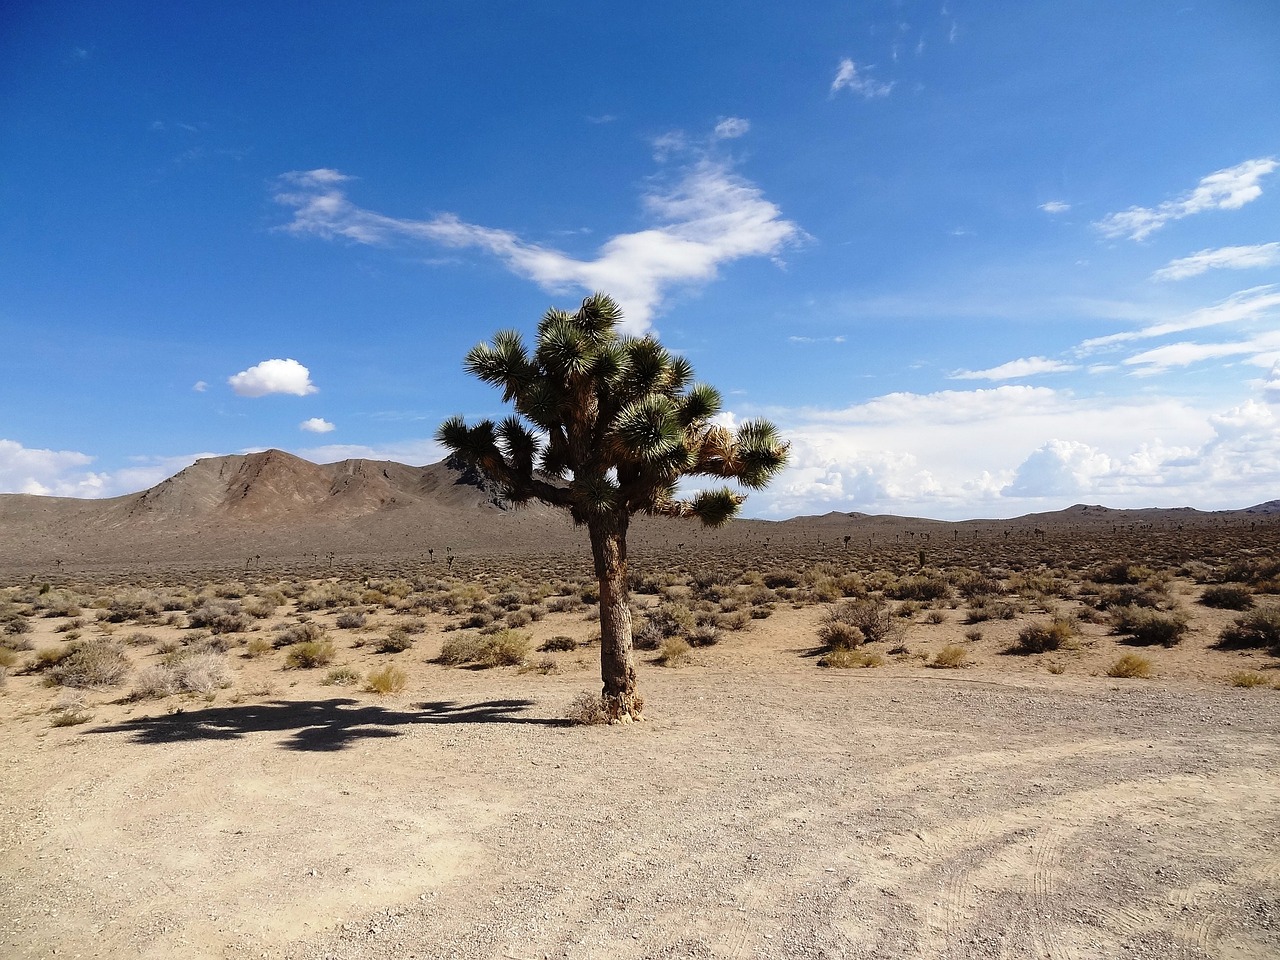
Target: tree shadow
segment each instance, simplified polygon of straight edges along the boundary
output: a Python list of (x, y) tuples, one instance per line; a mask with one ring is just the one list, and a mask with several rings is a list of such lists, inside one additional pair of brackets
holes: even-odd
[(527, 699), (492, 700), (467, 705), (451, 701), (422, 702), (407, 710), (397, 710), (345, 698), (311, 701), (278, 701), (174, 712), (163, 716), (135, 718), (91, 729), (85, 733), (129, 733), (136, 744), (153, 745), (198, 741), (237, 740), (258, 733), (293, 733), (281, 745), (286, 749), (302, 751), (339, 751), (363, 739), (401, 736), (400, 727), (417, 724), (509, 723), (567, 727), (567, 720), (522, 716), (535, 702)]

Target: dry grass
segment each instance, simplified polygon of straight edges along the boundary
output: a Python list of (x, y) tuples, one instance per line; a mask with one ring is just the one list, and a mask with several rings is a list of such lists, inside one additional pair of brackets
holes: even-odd
[(1149, 658), (1133, 653), (1126, 653), (1115, 660), (1108, 668), (1106, 672), (1107, 676), (1115, 678), (1123, 678), (1146, 679), (1153, 675), (1153, 665)]
[(929, 666), (942, 669), (952, 669), (970, 666), (971, 662), (968, 651), (964, 646), (956, 644), (948, 644), (936, 653)]
[(392, 664), (387, 664), (381, 668), (370, 672), (367, 677), (364, 690), (383, 695), (402, 692), (408, 683), (408, 673)]

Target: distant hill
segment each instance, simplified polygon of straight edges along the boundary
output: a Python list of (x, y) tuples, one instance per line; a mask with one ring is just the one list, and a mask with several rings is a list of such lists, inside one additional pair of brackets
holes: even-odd
[[(453, 461), (418, 467), (358, 458), (320, 466), (277, 449), (257, 453), (204, 459), (145, 491), (111, 499), (89, 500), (12, 494), (0, 495), (0, 569), (22, 569), (62, 562), (98, 564), (207, 563), (266, 557), (299, 559), (327, 555), (370, 557), (456, 551), (532, 554), (585, 549), (586, 539), (562, 511), (536, 502), (514, 509), (477, 473)], [(1175, 530), (1181, 524), (1255, 522), (1280, 515), (1280, 499), (1242, 510), (1207, 513), (1188, 508), (1121, 510), (1086, 504), (1010, 519), (952, 522), (842, 511), (781, 521), (741, 520), (713, 533), (682, 522), (638, 518), (633, 527), (633, 545), (639, 549), (678, 549), (714, 538), (723, 545), (791, 541), (841, 542), (845, 540), (951, 536), (947, 531), (1086, 529), (1107, 531), (1151, 525)]]

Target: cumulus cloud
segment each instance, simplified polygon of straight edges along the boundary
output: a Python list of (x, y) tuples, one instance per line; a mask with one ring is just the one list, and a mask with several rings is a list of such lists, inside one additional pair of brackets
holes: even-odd
[(95, 474), (80, 472), (74, 480), (69, 480), (68, 475), (71, 471), (91, 464), (95, 458), (75, 451), (56, 451), (48, 449), (28, 448), (15, 441), (0, 438), (0, 492), (43, 495), (74, 496), (92, 495), (76, 491), (92, 489), (100, 482)]
[(729, 117), (721, 120), (714, 128), (714, 135), (716, 139), (735, 139), (743, 136), (750, 130), (750, 123), (745, 118)]
[(1180, 280), (1196, 276), (1212, 269), (1246, 269), (1280, 265), (1280, 241), (1263, 244), (1225, 247), (1203, 250), (1183, 258), (1176, 259), (1152, 274), (1152, 280)]
[(208, 388), (208, 383), (202, 380), (195, 383), (192, 388), (194, 392), (205, 392)]
[(889, 394), (838, 410), (766, 410), (793, 445), (792, 461), (772, 487), (751, 497), (747, 506), (753, 515), (774, 517), (855, 510), (958, 519), (980, 516), (1005, 517), (1064, 506), (1083, 500), (1121, 507), (1192, 505), (1210, 509), (1242, 506), (1273, 498), (1280, 485), (1280, 412), (1257, 400), (1223, 412), (1171, 397), (1078, 396), (1069, 391), (1010, 385), (976, 390)]
[(313, 462), (322, 464), (351, 459), (364, 459), (382, 461), (392, 461), (412, 465), (424, 465), (438, 462), (448, 457), (448, 451), (432, 439), (409, 439), (375, 446), (354, 444), (331, 444), (294, 450), (295, 454)]
[(1038, 209), (1051, 214), (1055, 214), (1067, 212), (1071, 209), (1071, 205), (1061, 201), (1053, 200), (1039, 205)]
[(1180, 198), (1163, 202), (1152, 208), (1134, 206), (1125, 211), (1109, 214), (1094, 225), (1107, 237), (1126, 237), (1140, 242), (1170, 222), (1210, 210), (1237, 209), (1261, 196), (1262, 190), (1259, 181), (1280, 166), (1280, 161), (1269, 157), (1249, 160), (1235, 166), (1214, 172), (1201, 179), (1194, 189)]
[(1280, 403), (1280, 361), (1277, 361), (1271, 366), (1268, 377), (1262, 387), (1262, 393), (1267, 402), (1272, 403)]
[(840, 60), (835, 77), (830, 86), (829, 96), (834, 97), (840, 90), (847, 89), (867, 99), (872, 99), (886, 96), (893, 90), (894, 82), (880, 82), (866, 74), (871, 68), (865, 66), (861, 68), (850, 57)]
[(247, 397), (260, 397), (271, 394), (281, 394), (304, 396), (318, 392), (318, 388), (311, 382), (309, 369), (294, 359), (268, 359), (228, 378), (228, 382), (236, 394)]
[(971, 380), (1007, 380), (1049, 373), (1077, 371), (1078, 366), (1061, 361), (1040, 357), (1031, 357), (1011, 361), (988, 369), (976, 371), (962, 370), (954, 372), (950, 375), (952, 379)]
[(335, 429), (335, 424), (317, 416), (304, 421), (299, 424), (299, 428), (304, 431), (320, 434), (331, 432)]
[(394, 218), (358, 207), (348, 199), (343, 187), (351, 178), (330, 169), (286, 174), (275, 200), (293, 209), (293, 220), (283, 228), (291, 233), (372, 244), (423, 242), (455, 249), (473, 249), (497, 258), (507, 269), (552, 293), (609, 291), (625, 308), (624, 331), (640, 335), (651, 327), (653, 317), (672, 287), (710, 282), (721, 266), (746, 257), (774, 257), (806, 236), (755, 184), (736, 174), (727, 163), (705, 157), (683, 169), (671, 184), (649, 191), (641, 200), (652, 227), (614, 236), (603, 244), (594, 259), (579, 259), (547, 245), (526, 241), (510, 231), (469, 223), (449, 212), (424, 220)]

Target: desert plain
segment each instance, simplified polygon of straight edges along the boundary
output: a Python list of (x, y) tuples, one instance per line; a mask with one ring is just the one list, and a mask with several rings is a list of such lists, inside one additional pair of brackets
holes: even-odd
[(696, 530), (675, 522), (637, 522), (630, 568), (645, 722), (595, 726), (586, 703), (600, 689), (595, 595), (584, 536), (556, 516), (504, 509), (474, 478), (366, 463), (321, 469), (276, 453), (206, 462), (146, 493), (95, 506), (43, 498), (0, 497), (0, 620), (4, 673), (0, 690), (0, 954), (7, 957), (566, 958), (1264, 958), (1280, 956), (1280, 662), (1264, 630), (1280, 604), (1280, 515), (1273, 504), (1223, 513), (1078, 507), (1011, 521), (940, 522), (844, 514)]

